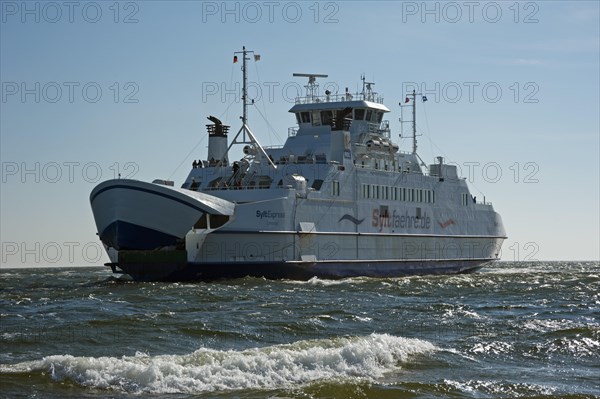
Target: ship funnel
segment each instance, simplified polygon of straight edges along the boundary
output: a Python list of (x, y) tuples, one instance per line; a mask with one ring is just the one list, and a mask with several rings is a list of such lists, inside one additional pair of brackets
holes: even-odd
[(206, 125), (209, 134), (208, 157), (209, 165), (213, 166), (217, 165), (222, 166), (228, 166), (227, 151), (227, 134), (230, 126), (224, 124), (217, 118), (213, 116), (209, 116), (208, 118), (213, 124)]
[(207, 127), (208, 132), (210, 136), (227, 136), (228, 131), (230, 126), (226, 125), (225, 125), (217, 118), (213, 116), (210, 116), (206, 118), (209, 119), (214, 124), (210, 125), (206, 125)]

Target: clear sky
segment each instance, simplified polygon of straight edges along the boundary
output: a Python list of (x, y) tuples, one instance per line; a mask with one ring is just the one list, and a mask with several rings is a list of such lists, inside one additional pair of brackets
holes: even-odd
[[(180, 186), (188, 173), (192, 160), (206, 157), (206, 116), (215, 114), (237, 130), (242, 107), (236, 95), (241, 79), (240, 64), (232, 64), (233, 54), (244, 45), (262, 56), (260, 61), (250, 63), (251, 96), (257, 101), (250, 111), (250, 125), (263, 145), (282, 145), (295, 118), (287, 112), (304, 80), (291, 77), (293, 72), (329, 74), (321, 83), (334, 91), (357, 90), (363, 72), (385, 99), (394, 138), (400, 133), (398, 104), (415, 85), (428, 96), (428, 102), (419, 104), (419, 154), (428, 163), (438, 154), (457, 164), (477, 197), (492, 202), (503, 218), (509, 238), (502, 249), (502, 260), (599, 260), (600, 44), (598, 1), (468, 2), (405, 1), (267, 2), (176, 1), (72, 2), (0, 1), (0, 78), (2, 85), (0, 118), (2, 177), (0, 198), (2, 266), (97, 265), (109, 260), (101, 251), (89, 203), (89, 193), (99, 181), (118, 175), (140, 179), (171, 178)], [(410, 150), (412, 142), (402, 138), (401, 149)]]

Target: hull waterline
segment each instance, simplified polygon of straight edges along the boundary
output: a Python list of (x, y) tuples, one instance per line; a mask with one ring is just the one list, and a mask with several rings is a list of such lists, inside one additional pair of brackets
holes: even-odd
[(465, 274), (474, 272), (493, 262), (494, 259), (448, 260), (420, 260), (358, 261), (354, 262), (342, 261), (314, 262), (280, 262), (250, 263), (235, 262), (213, 263), (186, 263), (181, 257), (180, 262), (176, 260), (154, 259), (146, 262), (122, 263), (118, 266), (136, 281), (209, 281), (250, 277), (273, 279), (308, 280), (315, 277), (323, 279), (339, 279), (357, 277), (386, 278), (427, 275)]

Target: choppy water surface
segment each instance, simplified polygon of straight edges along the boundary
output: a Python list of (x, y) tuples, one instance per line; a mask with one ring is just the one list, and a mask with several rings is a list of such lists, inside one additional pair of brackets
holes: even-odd
[(114, 277), (104, 268), (1, 270), (0, 275), (0, 395), (12, 397), (126, 397), (136, 394), (158, 398), (225, 397), (255, 398), (274, 397), (322, 398), (534, 397), (579, 398), (600, 396), (600, 263), (541, 262), (537, 263), (499, 263), (476, 274), (385, 279), (360, 278), (332, 281), (314, 279), (307, 282), (277, 281), (250, 278), (212, 283), (136, 283)]

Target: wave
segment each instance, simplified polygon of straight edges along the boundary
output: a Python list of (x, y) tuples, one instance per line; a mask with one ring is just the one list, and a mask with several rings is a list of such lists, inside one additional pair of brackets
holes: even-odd
[(130, 393), (193, 393), (250, 389), (285, 389), (321, 381), (341, 381), (349, 379), (369, 382), (381, 378), (384, 374), (398, 369), (412, 357), (438, 350), (434, 345), (426, 341), (393, 336), (386, 334), (372, 334), (368, 336), (299, 341), (295, 343), (236, 351), (231, 349), (227, 351), (203, 348), (187, 355), (162, 355), (154, 356), (138, 353), (134, 356), (112, 357), (77, 357), (69, 355), (48, 356), (40, 360), (9, 365), (0, 365), (0, 373), (25, 373), (35, 372), (48, 373), (57, 381), (71, 380), (83, 386), (122, 391)]
[(520, 383), (512, 383), (504, 381), (492, 381), (470, 380), (466, 381), (444, 380), (444, 385), (449, 388), (462, 392), (468, 393), (477, 397), (482, 394), (487, 395), (492, 395), (498, 397), (542, 396), (554, 395), (556, 388), (528, 383), (518, 382)]
[(600, 351), (600, 336), (598, 328), (593, 326), (547, 332), (537, 338), (546, 337), (543, 341), (528, 343), (523, 342), (517, 343), (504, 342), (500, 341), (482, 342), (476, 343), (466, 351), (470, 354), (493, 356), (503, 356), (515, 354), (530, 357), (534, 357), (546, 359), (559, 355), (568, 356), (570, 360), (587, 358), (592, 359), (598, 358)]
[(600, 352), (600, 342), (599, 340), (587, 337), (578, 337), (576, 338), (562, 337), (562, 338), (546, 342), (542, 344), (536, 345), (536, 351), (547, 355), (562, 354), (577, 358), (583, 358), (588, 357), (593, 359), (597, 359)]

